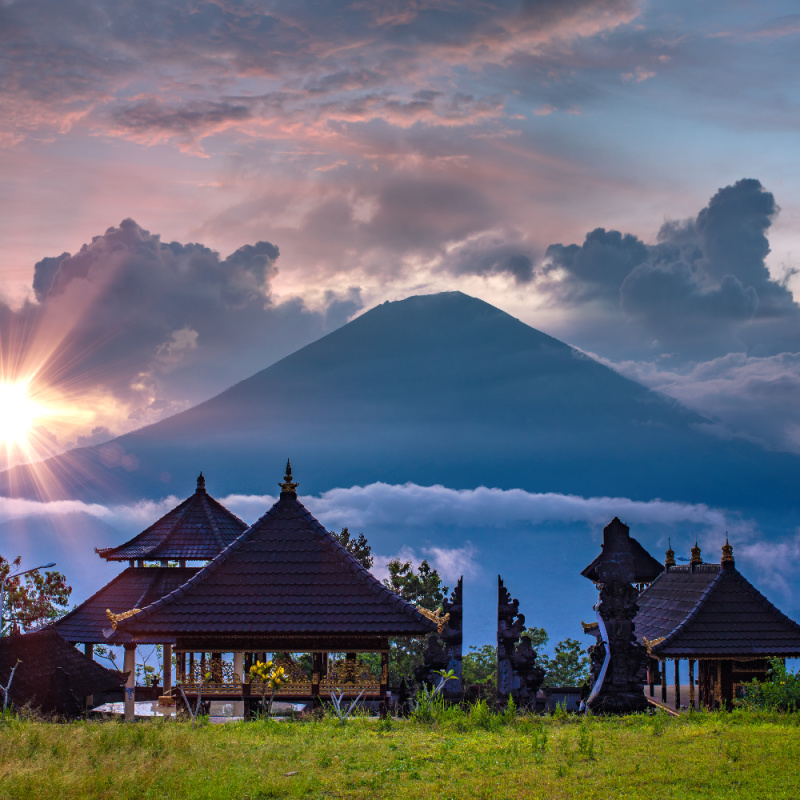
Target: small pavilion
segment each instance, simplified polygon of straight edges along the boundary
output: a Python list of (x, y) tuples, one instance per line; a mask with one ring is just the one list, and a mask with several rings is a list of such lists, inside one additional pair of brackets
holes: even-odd
[[(140, 642), (175, 642), (179, 679), (187, 696), (243, 701), (250, 699), (249, 667), (255, 657), (263, 660), (267, 653), (311, 655), (310, 670), (302, 670), (299, 660), (286, 659), (288, 682), (278, 692), (279, 699), (308, 701), (340, 688), (353, 697), (362, 691), (365, 699), (385, 701), (388, 690), (389, 637), (420, 637), (443, 629), (445, 621), (415, 607), (390, 591), (354, 558), (309, 512), (298, 499), (289, 463), (278, 500), (262, 517), (179, 588), (144, 607), (132, 607), (123, 614), (110, 615), (113, 629), (106, 632), (113, 643), (126, 636), (129, 648)], [(357, 662), (357, 653), (380, 653), (379, 675)], [(345, 659), (328, 658), (331, 653), (344, 653)], [(248, 715), (250, 702), (245, 702), (243, 711)]]
[(736, 569), (732, 547), (726, 540), (720, 563), (703, 563), (698, 545), (692, 548), (690, 564), (676, 565), (672, 548), (667, 551), (664, 571), (638, 597), (639, 610), (634, 620), (636, 638), (648, 649), (650, 694), (654, 696), (655, 675), (660, 672), (661, 702), (666, 704), (667, 660), (674, 660), (675, 708), (681, 708), (679, 662), (687, 659), (689, 676), (689, 708), (695, 705), (694, 668), (698, 665), (699, 704), (709, 709), (729, 707), (743, 684), (755, 678), (764, 679), (771, 658), (800, 657), (800, 626), (776, 608)]
[[(103, 631), (109, 627), (108, 611), (115, 615), (133, 608), (143, 608), (185, 583), (206, 563), (219, 554), (247, 528), (246, 524), (207, 493), (203, 473), (198, 476), (196, 492), (135, 537), (121, 545), (94, 551), (108, 561), (128, 562), (128, 567), (83, 603), (50, 626), (72, 645), (83, 643), (86, 655), (92, 657), (94, 645), (110, 643)], [(130, 636), (120, 633), (112, 644), (126, 645), (125, 671), (129, 673), (126, 689), (135, 686), (135, 649)], [(163, 692), (168, 693), (171, 687), (172, 666), (171, 647), (173, 642), (158, 640), (163, 646)], [(201, 562), (201, 565), (187, 566), (187, 562)], [(140, 644), (154, 644), (141, 639)]]

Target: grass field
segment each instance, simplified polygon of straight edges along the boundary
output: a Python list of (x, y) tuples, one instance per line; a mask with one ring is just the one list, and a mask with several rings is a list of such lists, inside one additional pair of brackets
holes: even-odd
[(544, 798), (648, 798), (800, 798), (800, 728), (798, 715), (739, 713), (699, 714), (677, 719), (663, 715), (581, 720), (566, 716), (504, 718), (455, 710), (434, 724), (360, 717), (341, 725), (337, 720), (190, 725), (182, 722), (145, 721), (132, 724), (95, 721), (59, 724), (9, 719), (0, 724), (0, 797), (18, 800), (64, 798), (176, 798), (238, 800), (284, 797), (329, 798)]

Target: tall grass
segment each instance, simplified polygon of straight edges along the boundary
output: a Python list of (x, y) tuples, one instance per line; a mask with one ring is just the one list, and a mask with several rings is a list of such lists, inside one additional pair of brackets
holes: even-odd
[(0, 721), (0, 797), (27, 800), (50, 798), (142, 798), (254, 800), (272, 797), (413, 798), (632, 798), (800, 798), (800, 733), (795, 716), (769, 712), (697, 713), (679, 718), (645, 715), (616, 718), (539, 717), (525, 714), (493, 714), (479, 704), (468, 710), (442, 705), (432, 721), (386, 720), (357, 715), (344, 725), (333, 719), (283, 722), (267, 719), (252, 723), (192, 725), (175, 721), (45, 723), (7, 716)]

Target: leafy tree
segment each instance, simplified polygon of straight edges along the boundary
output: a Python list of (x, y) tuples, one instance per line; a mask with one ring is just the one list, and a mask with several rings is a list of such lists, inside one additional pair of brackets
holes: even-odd
[(368, 543), (363, 533), (359, 534), (357, 539), (351, 536), (346, 526), (339, 534), (332, 532), (333, 537), (368, 570), (371, 569), (374, 560), (371, 554), (371, 547)]
[(543, 686), (578, 686), (588, 679), (590, 660), (579, 641), (570, 637), (555, 645), (553, 658), (546, 655), (540, 656), (539, 660), (546, 673)]
[[(40, 624), (58, 619), (69, 610), (67, 604), (72, 588), (67, 585), (65, 575), (56, 571), (48, 571), (43, 574), (37, 569), (26, 574), (6, 580), (2, 611), (3, 627), (0, 635), (6, 635), (16, 627), (26, 630)], [(19, 569), (22, 557), (18, 557), (11, 562), (0, 556), (0, 581), (6, 579), (8, 575)]]
[(423, 560), (415, 572), (410, 561), (402, 562), (396, 558), (387, 564), (389, 578), (384, 580), (384, 584), (394, 592), (412, 604), (434, 611), (441, 607), (449, 591), (449, 587), (443, 585), (441, 578), (437, 570), (432, 568), (427, 560)]
[(497, 652), (496, 646), (486, 644), (479, 647), (471, 645), (469, 653), (463, 655), (462, 662), (462, 678), (465, 686), (482, 683), (489, 683), (496, 686)]
[[(441, 608), (449, 590), (442, 582), (441, 577), (436, 569), (431, 568), (427, 560), (423, 560), (415, 572), (411, 561), (402, 562), (395, 558), (387, 564), (390, 577), (384, 580), (384, 585), (410, 603), (434, 611)], [(425, 638), (404, 639), (390, 640), (390, 685), (397, 685), (403, 677), (410, 684), (414, 679), (414, 667), (424, 664)]]

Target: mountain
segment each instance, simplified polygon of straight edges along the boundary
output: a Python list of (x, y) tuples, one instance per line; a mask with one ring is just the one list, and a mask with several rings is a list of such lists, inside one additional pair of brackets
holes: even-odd
[[(386, 303), (194, 408), (100, 446), (71, 451), (44, 464), (57, 485), (48, 495), (105, 502), (190, 493), (199, 469), (204, 471), (219, 498), (229, 493), (275, 493), (286, 458), (290, 457), (303, 494), (378, 481), (469, 488), (481, 485), (596, 496), (604, 495), (700, 502), (741, 509), (792, 509), (800, 474), (800, 457), (764, 450), (749, 442), (716, 438), (704, 429), (707, 420), (592, 360), (571, 347), (528, 326), (491, 305), (456, 291)], [(40, 466), (16, 468), (0, 476), (0, 494), (37, 498)]]

